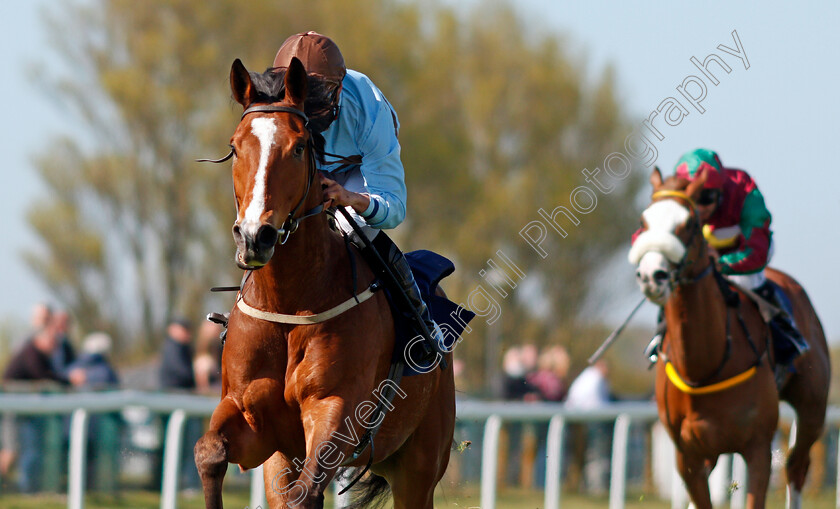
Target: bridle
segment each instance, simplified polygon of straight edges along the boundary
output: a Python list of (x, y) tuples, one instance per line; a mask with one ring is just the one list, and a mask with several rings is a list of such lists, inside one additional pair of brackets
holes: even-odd
[(696, 283), (714, 271), (714, 262), (710, 262), (708, 266), (699, 274), (693, 277), (685, 277), (684, 272), (695, 264), (697, 259), (689, 259), (690, 248), (693, 244), (696, 236), (701, 233), (700, 217), (693, 199), (685, 193), (681, 191), (669, 190), (661, 190), (653, 193), (652, 198), (678, 198), (684, 200), (687, 204), (691, 215), (694, 219), (691, 224), (691, 229), (687, 242), (684, 243), (686, 249), (680, 261), (676, 263), (673, 269), (669, 273), (669, 280), (673, 286)]
[(247, 114), (260, 112), (267, 113), (275, 113), (279, 112), (295, 114), (304, 120), (304, 126), (310, 135), (307, 144), (308, 157), (307, 162), (308, 177), (306, 187), (301, 198), (278, 229), (278, 244), (284, 245), (291, 235), (298, 229), (301, 220), (321, 213), (324, 209), (323, 203), (306, 211), (300, 217), (294, 217), (302, 207), (309, 193), (315, 178), (317, 171), (314, 146), (311, 130), (309, 128), (309, 119), (305, 112), (293, 107), (269, 105), (257, 105), (248, 107), (242, 114), (241, 119), (244, 119)]
[[(734, 311), (750, 347), (756, 355), (756, 362), (745, 371), (720, 382), (710, 384), (723, 370), (730, 357), (733, 339), (731, 334), (730, 319), (730, 314), (727, 308), (725, 325), (726, 343), (723, 358), (714, 371), (699, 382), (692, 382), (679, 376), (671, 361), (664, 359), (666, 375), (673, 385), (683, 392), (694, 395), (707, 394), (721, 391), (739, 384), (749, 379), (755, 374), (757, 367), (761, 362), (762, 356), (752, 338), (740, 312)], [(728, 289), (728, 284), (725, 279), (716, 269), (715, 262), (711, 258), (707, 267), (699, 274), (693, 277), (685, 277), (684, 271), (695, 264), (698, 260), (689, 258), (690, 248), (693, 244), (696, 236), (701, 233), (701, 223), (694, 200), (684, 192), (672, 190), (663, 190), (654, 192), (652, 198), (676, 198), (684, 200), (688, 205), (691, 214), (694, 219), (688, 241), (684, 244), (686, 248), (682, 258), (669, 273), (669, 280), (673, 286), (696, 283), (713, 273), (727, 307), (736, 309), (740, 301), (736, 294)]]
[[(307, 167), (308, 175), (306, 187), (301, 198), (277, 230), (277, 243), (281, 245), (285, 244), (289, 238), (298, 228), (300, 223), (303, 219), (317, 215), (324, 211), (323, 203), (304, 212), (299, 217), (295, 217), (302, 207), (313, 185), (317, 171), (315, 148), (311, 131), (309, 127), (309, 119), (305, 112), (296, 108), (285, 106), (263, 104), (251, 106), (245, 109), (239, 121), (251, 113), (289, 113), (304, 119), (304, 126), (310, 135), (306, 147), (308, 152)], [(234, 153), (232, 148), (229, 154), (219, 159), (197, 159), (198, 162), (222, 163), (233, 157)]]

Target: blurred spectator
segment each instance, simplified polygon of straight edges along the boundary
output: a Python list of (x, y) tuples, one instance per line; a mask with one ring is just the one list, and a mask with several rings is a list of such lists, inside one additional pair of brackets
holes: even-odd
[(204, 321), (199, 329), (197, 341), (197, 350), (193, 365), (196, 387), (199, 393), (218, 392), (221, 386), (221, 364), (222, 348), (220, 335), (224, 329), (221, 325), (210, 321)]
[(52, 316), (52, 309), (47, 303), (38, 303), (33, 308), (30, 317), (30, 323), (32, 331), (35, 332), (43, 329), (46, 327)]
[(7, 381), (26, 381), (51, 380), (64, 384), (68, 383), (67, 378), (53, 369), (51, 357), (57, 347), (58, 337), (58, 330), (48, 314), (45, 322), (39, 326), (25, 342), (18, 352), (11, 359), (4, 372), (3, 379)]
[(504, 383), (503, 384), (503, 398), (507, 400), (535, 400), (537, 397), (537, 392), (535, 388), (528, 384), (527, 379), (530, 370), (534, 368), (536, 364), (535, 346), (533, 350), (529, 347), (513, 347), (507, 350), (504, 355), (503, 360)]
[(568, 388), (567, 376), (570, 363), (570, 358), (566, 349), (561, 346), (556, 346), (545, 349), (540, 355), (538, 362), (538, 370), (526, 377), (528, 384), (536, 389), (541, 400), (559, 402), (565, 398)]
[[(503, 359), (503, 370), (504, 374), (503, 393), (504, 399), (515, 401), (537, 401), (539, 397), (536, 389), (528, 383), (527, 376), (535, 370), (537, 365), (538, 351), (536, 346), (532, 344), (512, 347), (505, 352)], [(530, 454), (534, 449), (523, 443), (523, 438), (526, 442), (531, 436), (529, 426), (526, 430), (520, 422), (512, 422), (505, 425), (502, 435), (502, 440), (508, 442), (503, 454), (509, 454), (509, 458), (503, 457), (501, 463), (506, 465), (506, 472), (503, 480), (509, 484), (522, 484), (523, 477), (522, 473), (524, 464), (532, 465)]]
[[(87, 454), (87, 476), (88, 489), (116, 493), (120, 466), (119, 436), (120, 432), (120, 412), (90, 415), (88, 429), (89, 436), (98, 438), (88, 441)], [(105, 332), (95, 332), (86, 336), (82, 344), (82, 354), (67, 368), (72, 373), (80, 372), (84, 376), (78, 376), (79, 380), (73, 384), (88, 390), (94, 390), (115, 387), (119, 384), (119, 377), (108, 359), (113, 345), (111, 337)]]
[(168, 325), (161, 352), (162, 358), (160, 373), (161, 388), (165, 390), (178, 389), (185, 389), (190, 390), (195, 389), (196, 385), (192, 362), (193, 356), (193, 348), (191, 342), (192, 327), (190, 322), (183, 318), (177, 318)]
[(465, 392), (465, 388), (467, 383), (465, 379), (465, 363), (462, 359), (453, 357), (453, 375), (455, 383), (456, 395), (457, 397), (463, 392)]
[(525, 374), (529, 374), (537, 369), (538, 361), (538, 348), (533, 344), (524, 344), (519, 348), (520, 352), (520, 357)]
[[(606, 422), (600, 421), (587, 423), (573, 427), (571, 435), (573, 439), (572, 463), (568, 477), (578, 482), (582, 481), (587, 491), (592, 494), (601, 495), (606, 494), (609, 481), (612, 421)], [(612, 400), (608, 380), (608, 366), (605, 360), (601, 360), (583, 370), (570, 386), (566, 405), (569, 409), (582, 410), (593, 410), (608, 404)]]
[[(193, 364), (192, 325), (186, 318), (176, 318), (167, 326), (166, 335), (162, 347), (162, 356), (160, 374), (161, 386), (163, 390), (188, 390), (192, 391), (196, 389), (196, 381)], [(200, 480), (192, 453), (193, 447), (202, 434), (202, 420), (195, 418), (188, 418), (185, 423), (184, 438), (182, 446), (182, 477), (181, 486), (186, 490), (190, 491), (197, 490), (200, 486)], [(167, 429), (168, 415), (163, 420), (163, 429)], [(157, 460), (162, 466), (162, 454)], [(159, 486), (160, 479), (156, 477), (155, 484)]]
[(69, 374), (68, 366), (76, 359), (76, 354), (69, 337), (70, 319), (70, 315), (65, 311), (60, 311), (53, 314), (52, 321), (56, 329), (57, 339), (57, 345), (51, 356), (51, 361), (53, 368), (56, 372), (65, 376)]
[(88, 335), (85, 339), (82, 346), (82, 354), (72, 363), (68, 367), (68, 371), (83, 373), (74, 384), (87, 389), (97, 389), (118, 385), (119, 379), (108, 359), (112, 346), (112, 338), (104, 332), (95, 332)]
[[(3, 377), (4, 382), (21, 382), (52, 381), (64, 385), (69, 383), (68, 378), (54, 370), (51, 361), (51, 357), (58, 344), (59, 325), (53, 320), (50, 308), (42, 303), (34, 308), (32, 316), (33, 332), (7, 365)], [(6, 449), (2, 456), (2, 462), (7, 470), (14, 459), (14, 453), (8, 450), (13, 445), (18, 446), (19, 460), (18, 487), (21, 492), (30, 493), (38, 491), (41, 484), (40, 474), (42, 466), (43, 450), (44, 418), (37, 416), (21, 416), (17, 418), (16, 437), (4, 437)], [(71, 380), (77, 380), (77, 373), (73, 373)]]
[(603, 406), (609, 403), (612, 400), (610, 392), (609, 383), (607, 379), (608, 371), (608, 366), (605, 360), (602, 359), (582, 371), (574, 381), (570, 387), (566, 404), (569, 408), (589, 410)]
[[(527, 376), (528, 383), (538, 391), (539, 398), (544, 401), (555, 402), (562, 401), (566, 396), (568, 388), (568, 382), (567, 377), (570, 364), (570, 356), (564, 347), (558, 345), (544, 349), (539, 356), (537, 371)], [(542, 490), (544, 485), (547, 447), (546, 438), (548, 430), (548, 423), (534, 424), (536, 438), (535, 465), (532, 486)]]

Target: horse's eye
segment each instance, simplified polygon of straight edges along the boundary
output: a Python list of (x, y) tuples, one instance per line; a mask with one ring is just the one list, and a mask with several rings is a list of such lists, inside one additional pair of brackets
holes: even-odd
[(302, 156), (305, 150), (305, 145), (301, 144), (299, 144), (295, 147), (294, 152), (294, 156), (298, 157)]

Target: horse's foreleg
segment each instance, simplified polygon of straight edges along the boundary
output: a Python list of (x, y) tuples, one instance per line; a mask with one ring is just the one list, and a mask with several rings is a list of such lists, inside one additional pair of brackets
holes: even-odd
[(677, 467), (679, 473), (686, 485), (686, 488), (693, 503), (697, 509), (712, 509), (712, 505), (708, 483), (708, 473), (704, 459), (696, 459), (688, 457), (678, 449), (676, 453)]
[(266, 497), (269, 508), (276, 509), (298, 506), (306, 497), (308, 490), (302, 481), (298, 480), (298, 474), (292, 462), (280, 452), (275, 452), (263, 465), (263, 471)]
[(261, 458), (256, 434), (252, 431), (238, 407), (231, 400), (223, 399), (215, 410), (211, 419), (210, 428), (198, 441), (194, 449), (195, 462), (202, 482), (207, 509), (222, 509), (222, 485), (229, 461), (257, 467), (269, 453), (264, 453)]
[(227, 457), (227, 440), (216, 431), (209, 431), (198, 440), (194, 449), (195, 462), (201, 479), (205, 498), (206, 509), (222, 509), (222, 486), (228, 462)]
[[(354, 448), (360, 441), (365, 430), (355, 419), (355, 414), (344, 414), (347, 409), (353, 410), (356, 406), (351, 398), (343, 397), (331, 397), (326, 399), (305, 401), (301, 406), (301, 418), (304, 426), (305, 442), (305, 457), (289, 458), (292, 464), (289, 468), (293, 470), (292, 477), (287, 477), (288, 481), (283, 485), (282, 490), (295, 490), (294, 494), (287, 495), (297, 497), (295, 506), (302, 509), (323, 508), (325, 490), (334, 477), (339, 466), (350, 459)], [(369, 448), (358, 458), (363, 461), (367, 459)]]
[(765, 506), (766, 496), (770, 478), (771, 470), (771, 448), (769, 442), (755, 447), (751, 450), (742, 455), (747, 465), (748, 481), (747, 509), (763, 509)]

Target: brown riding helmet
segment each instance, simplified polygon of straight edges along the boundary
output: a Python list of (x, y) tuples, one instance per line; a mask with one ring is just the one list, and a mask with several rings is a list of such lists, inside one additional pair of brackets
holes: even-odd
[(303, 64), (308, 74), (319, 76), (329, 81), (340, 84), (346, 73), (346, 68), (344, 59), (338, 47), (330, 38), (313, 31), (296, 34), (288, 38), (279, 49), (272, 65), (276, 68), (288, 68), (292, 57), (297, 57)]

